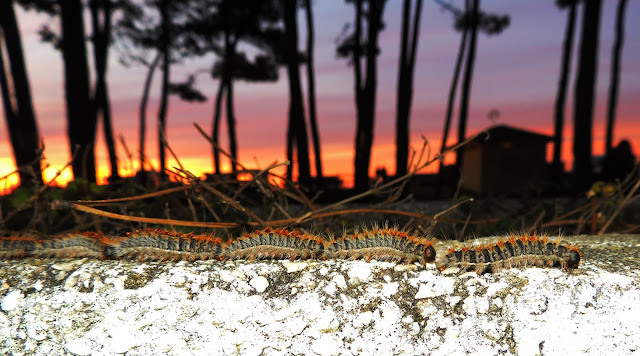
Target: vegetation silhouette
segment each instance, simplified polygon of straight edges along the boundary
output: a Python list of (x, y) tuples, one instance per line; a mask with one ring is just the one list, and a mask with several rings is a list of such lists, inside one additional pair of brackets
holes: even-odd
[(619, 0), (616, 13), (615, 37), (612, 52), (610, 80), (607, 113), (607, 120), (605, 138), (605, 153), (607, 154), (612, 150), (613, 140), (613, 134), (616, 117), (618, 98), (619, 83), (622, 51), (624, 40), (625, 13), (627, 4), (627, 0)]
[[(479, 30), (489, 35), (501, 34), (510, 25), (510, 16), (503, 15), (488, 14), (472, 7), (479, 6), (479, 2), (473, 5), (470, 0), (465, 0), (465, 10), (461, 10), (441, 0), (435, 0), (444, 10), (452, 13), (454, 17), (454, 29), (462, 33), (452, 80), (450, 87), (440, 152), (445, 151), (452, 119), (458, 84), (463, 62), (466, 54), (466, 65), (463, 80), (462, 96), (460, 104), (460, 115), (458, 133), (458, 142), (465, 141), (466, 127), (470, 97), (470, 88), (473, 71), (473, 63), (475, 55), (475, 37), (471, 36), (472, 44), (467, 47), (467, 38), (473, 34), (474, 29)], [(440, 160), (439, 173), (436, 184), (436, 196), (439, 196), (442, 183), (445, 178), (444, 160)], [(459, 172), (462, 165), (462, 152), (456, 152), (456, 167)]]
[(306, 57), (307, 65), (308, 103), (309, 121), (310, 125), (312, 141), (314, 149), (314, 160), (316, 171), (316, 177), (318, 182), (319, 188), (323, 188), (323, 184), (324, 176), (322, 160), (320, 134), (317, 121), (316, 97), (315, 88), (315, 70), (314, 59), (315, 33), (313, 18), (313, 8), (310, 0), (304, 0), (304, 4), (306, 16), (307, 32), (307, 44)]
[[(218, 1), (206, 0), (198, 1), (186, 1), (184, 12), (186, 19), (179, 29), (186, 38), (181, 44), (181, 50), (190, 55), (204, 55), (213, 52), (217, 58), (213, 63), (209, 72), (212, 78), (217, 78), (219, 83), (214, 103), (211, 134), (216, 144), (212, 146), (213, 172), (217, 174), (222, 173), (221, 168), (220, 151), (216, 148), (220, 143), (220, 130), (223, 101), (226, 97), (225, 109), (227, 121), (229, 148), (232, 157), (237, 160), (238, 144), (234, 103), (234, 80), (242, 80), (253, 82), (272, 82), (278, 79), (276, 56), (278, 52), (277, 47), (284, 33), (278, 26), (281, 20), (278, 1)], [(233, 160), (230, 165), (233, 175), (238, 170)], [(255, 52), (252, 60), (247, 54), (246, 46), (250, 46), (249, 52)]]
[[(190, 57), (216, 54), (208, 72), (218, 82), (211, 132), (214, 173), (222, 173), (219, 135), (222, 111), (226, 112), (232, 177), (238, 170), (238, 142), (234, 104), (234, 81), (277, 81), (279, 66), (286, 66), (289, 89), (289, 116), (285, 146), (289, 161), (287, 178), (291, 181), (297, 164), (297, 187), (321, 187), (324, 180), (315, 94), (313, 13), (311, 0), (232, 1), (228, 0), (67, 0), (17, 0), (2, 2), (0, 80), (6, 121), (22, 186), (42, 184), (42, 150), (14, 8), (17, 3), (26, 9), (45, 12), (57, 21), (42, 26), (40, 37), (62, 51), (67, 129), (74, 177), (88, 188), (96, 179), (96, 127), (102, 118), (110, 165), (110, 182), (119, 179), (119, 165), (112, 126), (108, 79), (108, 62), (111, 46), (119, 50), (123, 64), (142, 63), (149, 67), (140, 104), (139, 158), (141, 171), (153, 170), (145, 156), (146, 108), (154, 71), (160, 66), (163, 74), (158, 121), (159, 168), (157, 172), (161, 177), (167, 175), (166, 158), (169, 95), (177, 95), (183, 100), (201, 102), (207, 98), (197, 88), (198, 69), (181, 81), (171, 79), (171, 67)], [(577, 7), (583, 5), (582, 30), (574, 97), (574, 128), (575, 186), (582, 193), (593, 183), (592, 151), (594, 93), (601, 1), (582, 2), (565, 0), (557, 2), (559, 8), (569, 7), (555, 112), (554, 177), (562, 172), (560, 158), (564, 109)], [(372, 183), (369, 174), (374, 134), (376, 108), (378, 39), (384, 27), (385, 0), (348, 0), (354, 7), (353, 23), (347, 26), (337, 44), (336, 53), (353, 65), (356, 130), (354, 142), (354, 193), (366, 192)], [(487, 14), (480, 9), (480, 0), (465, 0), (464, 11), (442, 0), (436, 0), (437, 5), (454, 14), (455, 29), (463, 33), (450, 89), (442, 143), (445, 148), (452, 119), (457, 88), (461, 84), (458, 130), (458, 142), (465, 142), (468, 119), (478, 31), (491, 35), (501, 33), (510, 23), (509, 15)], [(422, 2), (405, 0), (402, 9), (396, 105), (396, 176), (404, 176), (410, 170), (409, 128)], [(618, 4), (607, 117), (607, 152), (611, 151), (619, 85), (620, 59), (624, 42), (624, 17), (627, 1), (620, 0)], [(298, 50), (298, 11), (306, 14), (307, 44), (304, 54)], [(309, 125), (308, 130), (300, 64), (306, 64)], [(312, 179), (308, 136), (313, 141), (316, 181)], [(462, 147), (457, 153), (458, 166), (464, 156)], [(84, 29), (85, 23), (91, 24), (89, 33)], [(92, 51), (88, 53), (87, 39)]]
[(573, 145), (574, 165), (575, 187), (579, 190), (583, 191), (589, 188), (593, 181), (592, 146), (595, 89), (595, 85), (598, 56), (598, 43), (602, 2), (601, 0), (591, 0), (585, 2), (582, 23), (582, 28), (578, 66), (575, 86), (574, 109), (574, 125)]
[[(294, 144), (297, 152), (298, 174), (298, 182), (304, 186), (309, 186), (310, 180), (310, 167), (307, 132), (305, 118), (299, 69), (300, 59), (297, 46), (298, 40), (298, 34), (297, 15), (296, 10), (297, 4), (297, 0), (284, 0), (283, 8), (283, 16), (285, 31), (284, 36), (283, 49), (284, 60), (286, 64), (289, 84), (289, 120), (287, 134), (287, 158), (290, 162), (294, 163), (293, 150)], [(288, 168), (288, 178), (293, 181), (293, 175), (291, 170), (292, 164)]]
[[(21, 168), (18, 173), (21, 185), (26, 187), (33, 186), (35, 182), (42, 183), (40, 136), (37, 125), (31, 97), (31, 91), (23, 53), (21, 35), (18, 27), (12, 1), (3, 1), (0, 5), (0, 86), (9, 136), (15, 159), (16, 166)], [(11, 99), (12, 92), (16, 100)], [(5, 61), (4, 52), (8, 56)], [(7, 73), (6, 68), (11, 68)], [(6, 52), (1, 49), (6, 48)]]
[(556, 184), (562, 183), (562, 176), (564, 172), (563, 164), (561, 158), (563, 139), (564, 120), (567, 88), (570, 74), (570, 66), (572, 54), (575, 30), (575, 24), (577, 9), (580, 0), (556, 0), (556, 5), (559, 9), (563, 9), (567, 8), (567, 20), (565, 30), (561, 63), (561, 68), (559, 76), (558, 85), (554, 109), (554, 139), (553, 150), (552, 173), (552, 178)]
[(407, 173), (409, 156), (409, 125), (413, 94), (413, 82), (415, 70), (415, 64), (420, 26), (420, 21), (422, 10), (422, 0), (417, 0), (412, 19), (412, 1), (408, 0), (403, 0), (401, 43), (399, 59), (397, 94), (396, 119), (396, 176), (402, 176)]
[(61, 47), (64, 65), (64, 75), (68, 136), (72, 152), (78, 146), (79, 152), (77, 159), (72, 162), (74, 177), (84, 179), (91, 183), (96, 181), (95, 148), (95, 135), (97, 123), (97, 118), (92, 113), (92, 99), (90, 95), (89, 72), (84, 25), (82, 13), (83, 9), (81, 0), (71, 0), (59, 2), (61, 37)]
[(96, 76), (95, 96), (94, 100), (95, 104), (96, 115), (102, 115), (103, 129), (108, 152), (111, 172), (110, 175), (110, 181), (114, 181), (120, 178), (114, 137), (113, 133), (111, 112), (108, 87), (106, 75), (107, 71), (108, 57), (112, 34), (112, 13), (115, 5), (110, 1), (105, 1), (91, 0), (89, 4), (92, 28), (92, 37), (94, 57), (94, 64)]

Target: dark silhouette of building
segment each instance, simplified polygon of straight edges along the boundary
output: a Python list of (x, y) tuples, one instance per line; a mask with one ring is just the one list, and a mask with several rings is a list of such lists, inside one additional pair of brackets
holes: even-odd
[(546, 147), (553, 137), (504, 125), (497, 125), (486, 130), (487, 135), (481, 135), (465, 146), (461, 174), (463, 190), (480, 195), (520, 195), (534, 190), (539, 192), (542, 188), (542, 184), (548, 175), (548, 165), (546, 161)]
[(609, 152), (604, 159), (602, 175), (603, 180), (611, 182), (615, 181), (616, 179), (622, 181), (632, 172), (637, 159), (633, 153), (631, 143), (627, 140), (623, 140), (618, 143), (618, 145)]

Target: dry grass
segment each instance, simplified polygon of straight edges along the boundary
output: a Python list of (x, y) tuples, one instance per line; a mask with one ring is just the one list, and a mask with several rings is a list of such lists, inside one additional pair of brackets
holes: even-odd
[[(569, 200), (561, 204), (556, 200), (517, 201), (493, 200), (475, 201), (471, 198), (457, 196), (439, 212), (425, 213), (424, 205), (415, 204), (410, 195), (404, 194), (407, 182), (422, 169), (440, 160), (444, 156), (439, 154), (431, 156), (426, 138), (422, 149), (413, 152), (408, 174), (383, 184), (376, 184), (370, 190), (324, 206), (319, 206), (305, 192), (303, 188), (275, 173), (274, 169), (290, 162), (275, 163), (258, 172), (248, 169), (238, 161), (239, 174), (250, 174), (252, 178), (246, 182), (222, 177), (209, 181), (204, 181), (184, 168), (169, 146), (168, 149), (179, 165), (166, 171), (171, 180), (157, 186), (142, 186), (131, 177), (106, 189), (79, 183), (64, 189), (52, 187), (50, 182), (29, 190), (17, 190), (13, 195), (2, 197), (0, 227), (4, 234), (29, 233), (48, 235), (83, 230), (100, 230), (106, 233), (120, 234), (135, 229), (155, 225), (176, 230), (196, 230), (206, 233), (214, 231), (222, 236), (232, 236), (240, 231), (270, 226), (283, 226), (316, 231), (331, 231), (348, 230), (377, 221), (390, 221), (402, 228), (441, 238), (464, 239), (469, 236), (478, 236), (517, 231), (538, 231), (571, 233), (640, 232), (640, 222), (625, 214), (639, 199), (640, 178), (631, 175), (625, 181), (612, 184), (597, 183), (586, 198)], [(472, 138), (450, 149), (455, 149), (476, 138)], [(201, 134), (210, 140), (198, 126)], [(230, 156), (218, 148), (223, 155)]]

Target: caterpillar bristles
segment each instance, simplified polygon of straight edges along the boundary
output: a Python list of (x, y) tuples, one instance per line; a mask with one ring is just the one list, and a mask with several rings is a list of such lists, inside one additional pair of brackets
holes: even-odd
[(135, 259), (142, 261), (152, 260), (157, 261), (173, 261), (184, 260), (189, 261), (213, 259), (219, 259), (220, 255), (222, 239), (208, 235), (195, 235), (191, 233), (186, 234), (164, 230), (148, 229), (146, 230), (138, 230), (122, 238), (113, 239), (107, 242), (107, 246), (104, 253), (107, 258), (114, 259), (120, 258)]
[(530, 266), (548, 268), (561, 268), (565, 270), (578, 268), (581, 256), (578, 248), (560, 239), (552, 240), (545, 236), (533, 235), (512, 236), (506, 237), (497, 237), (485, 239), (477, 239), (471, 244), (461, 245), (452, 247), (439, 257), (437, 264), (438, 269), (443, 270), (453, 267), (457, 267), (464, 271), (473, 270), (478, 274), (489, 273), (496, 273), (506, 268), (520, 268)]
[(345, 234), (341, 237), (333, 240), (326, 243), (324, 253), (326, 258), (348, 259), (352, 260), (361, 259), (370, 260), (372, 259), (400, 263), (411, 263), (418, 262), (423, 265), (427, 263), (435, 261), (434, 239), (417, 237), (406, 232), (391, 228), (386, 227), (380, 228), (374, 225), (373, 229), (366, 229), (361, 232), (357, 231), (352, 234)]
[(35, 249), (37, 240), (33, 237), (27, 236), (14, 236), (12, 237), (0, 237), (0, 258), (5, 259), (10, 259), (19, 258), (30, 257)]
[(287, 259), (291, 260), (304, 259), (316, 259), (322, 256), (323, 239), (317, 236), (284, 229), (274, 228), (266, 228), (245, 234), (239, 238), (228, 241), (224, 246), (221, 253), (223, 258), (232, 260), (239, 259), (255, 260), (268, 259)]
[(40, 257), (78, 258), (93, 258), (100, 259), (104, 258), (104, 253), (105, 245), (103, 242), (104, 236), (100, 233), (88, 232), (82, 233), (74, 233), (56, 237), (52, 239), (41, 240), (36, 243), (35, 248), (32, 253), (33, 256)]
[(578, 268), (581, 258), (579, 248), (560, 239), (528, 234), (477, 239), (451, 247), (444, 251), (437, 252), (434, 238), (417, 236), (388, 226), (378, 227), (375, 223), (371, 229), (358, 229), (353, 233), (345, 233), (339, 238), (332, 236), (326, 239), (316, 234), (269, 227), (244, 234), (226, 241), (214, 235), (198, 235), (158, 229), (137, 230), (120, 237), (110, 237), (94, 232), (74, 233), (47, 239), (17, 236), (0, 238), (0, 258), (5, 259), (32, 257), (119, 259), (146, 261), (245, 260), (283, 259), (294, 260), (322, 259), (375, 260), (399, 263), (418, 263), (424, 265), (435, 262), (440, 271), (453, 267), (466, 271), (474, 271), (478, 274), (499, 272), (504, 269), (529, 267), (558, 268), (569, 270)]

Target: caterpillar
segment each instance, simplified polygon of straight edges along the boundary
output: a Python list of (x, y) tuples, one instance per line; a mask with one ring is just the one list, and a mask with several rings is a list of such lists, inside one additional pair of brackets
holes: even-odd
[(33, 256), (40, 257), (53, 257), (68, 258), (85, 257), (101, 259), (104, 257), (104, 237), (102, 234), (93, 232), (85, 232), (83, 233), (76, 233), (45, 240), (38, 241), (31, 252)]
[(222, 239), (211, 236), (203, 235), (185, 234), (164, 230), (146, 229), (148, 230), (137, 230), (133, 233), (129, 233), (126, 237), (105, 240), (104, 257), (111, 259), (116, 259), (120, 258), (135, 259), (142, 261), (150, 260), (169, 261), (185, 260), (190, 261), (212, 259), (219, 259), (220, 255)]
[(360, 259), (372, 260), (371, 259), (400, 263), (399, 262), (409, 263), (418, 262), (423, 265), (427, 263), (435, 261), (436, 252), (434, 246), (434, 242), (432, 239), (422, 238), (410, 235), (406, 232), (395, 229), (381, 228), (383, 229), (375, 228), (372, 230), (366, 230), (357, 234), (345, 235), (332, 241), (325, 246), (324, 256), (328, 258), (349, 259), (353, 260)]
[(502, 238), (475, 239), (471, 244), (455, 246), (444, 252), (436, 252), (435, 239), (415, 236), (396, 228), (377, 228), (327, 239), (316, 235), (276, 228), (257, 230), (226, 241), (212, 235), (187, 234), (158, 229), (137, 230), (122, 237), (107, 237), (100, 233), (90, 232), (68, 234), (51, 239), (41, 240), (29, 236), (0, 238), (0, 259), (7, 259), (29, 257), (50, 257), (73, 258), (83, 257), (101, 259), (130, 259), (144, 261), (188, 261), (212, 259), (224, 260), (299, 259), (356, 259), (389, 261), (399, 263), (418, 263), (422, 265), (435, 262), (438, 269), (442, 271), (451, 267), (457, 267), (464, 271), (474, 271), (479, 274), (499, 272), (503, 269), (532, 266), (561, 268), (565, 270), (578, 268), (581, 258), (579, 248), (560, 240), (553, 240), (536, 235)]
[(489, 240), (478, 240), (474, 243), (451, 248), (437, 261), (437, 266), (441, 271), (451, 267), (458, 267), (465, 271), (473, 270), (478, 274), (499, 272), (505, 268), (512, 268), (532, 266), (549, 268), (558, 267), (566, 270), (578, 268), (581, 257), (578, 247), (569, 244), (561, 240), (550, 240), (546, 237), (532, 235), (519, 237), (511, 236), (507, 239)]
[(29, 237), (4, 237), (0, 239), (0, 258), (7, 259), (26, 257), (31, 256), (36, 247), (36, 239)]
[(263, 230), (257, 230), (234, 240), (229, 241), (222, 249), (222, 258), (231, 260), (238, 259), (246, 259), (251, 260), (258, 259), (288, 259), (292, 260), (301, 259), (316, 259), (321, 257), (323, 250), (323, 239), (314, 235), (308, 234), (302, 234), (297, 231), (289, 231), (285, 229), (275, 229), (267, 228)]

